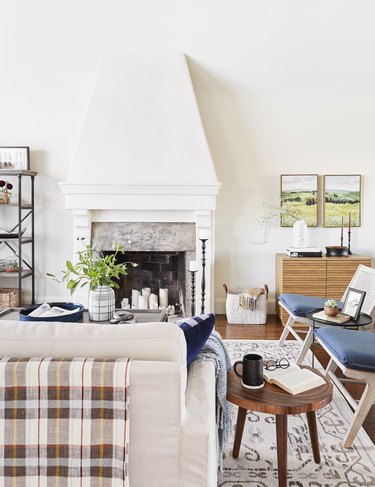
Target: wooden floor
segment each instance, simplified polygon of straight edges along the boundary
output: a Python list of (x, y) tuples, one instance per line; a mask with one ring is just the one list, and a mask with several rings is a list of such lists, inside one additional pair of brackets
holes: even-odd
[[(276, 340), (280, 337), (283, 327), (279, 318), (275, 315), (268, 315), (267, 321), (267, 325), (228, 325), (226, 319), (225, 315), (216, 315), (217, 320), (216, 325), (216, 329), (221, 335), (223, 339), (266, 340)], [(375, 405), (373, 405), (363, 425), (364, 429), (375, 444)], [(315, 348), (315, 354), (322, 365), (326, 366), (328, 362), (328, 356), (324, 350)], [(360, 397), (362, 390), (362, 386), (351, 386), (351, 392), (354, 398)], [(289, 335), (288, 339), (294, 339), (293, 335)]]

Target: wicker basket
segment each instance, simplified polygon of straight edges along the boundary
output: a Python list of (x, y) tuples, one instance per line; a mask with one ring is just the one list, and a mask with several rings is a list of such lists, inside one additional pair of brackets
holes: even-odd
[(261, 294), (256, 301), (256, 309), (254, 310), (247, 309), (240, 306), (240, 296), (246, 289), (232, 288), (228, 288), (226, 284), (223, 284), (226, 294), (226, 312), (228, 324), (265, 324), (267, 317), (268, 291), (268, 286), (264, 284), (264, 294)]
[(18, 307), (19, 305), (19, 292), (18, 288), (0, 288), (0, 309), (4, 309), (14, 307)]

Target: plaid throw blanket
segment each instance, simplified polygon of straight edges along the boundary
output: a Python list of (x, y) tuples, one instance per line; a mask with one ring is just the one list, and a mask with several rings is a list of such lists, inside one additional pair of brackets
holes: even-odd
[(16, 487), (21, 486), (93, 487), (128, 486), (128, 479), (129, 385), (130, 359), (97, 360), (90, 358), (59, 359), (49, 358), (36, 358), (24, 359), (0, 358), (0, 485)]

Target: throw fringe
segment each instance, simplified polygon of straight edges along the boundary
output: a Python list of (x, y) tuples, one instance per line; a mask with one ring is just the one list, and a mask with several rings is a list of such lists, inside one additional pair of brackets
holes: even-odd
[(239, 301), (240, 307), (248, 309), (251, 311), (255, 311), (256, 307), (256, 301), (259, 296), (265, 293), (265, 290), (262, 288), (252, 288), (247, 290), (242, 294), (240, 294), (239, 299)]
[(230, 407), (229, 403), (226, 399), (227, 391), (227, 374), (231, 367), (231, 363), (229, 355), (220, 335), (217, 331), (213, 331), (207, 341), (204, 347), (196, 359), (196, 360), (209, 361), (213, 362), (216, 370), (216, 423), (218, 434), (218, 440), (217, 449), (218, 467), (221, 472), (223, 471), (223, 456), (231, 434), (232, 426), (230, 414)]

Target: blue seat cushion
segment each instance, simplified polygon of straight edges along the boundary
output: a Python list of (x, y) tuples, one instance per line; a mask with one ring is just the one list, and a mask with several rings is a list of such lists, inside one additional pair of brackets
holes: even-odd
[(187, 365), (188, 367), (203, 348), (215, 325), (215, 316), (212, 312), (208, 314), (201, 315), (190, 318), (186, 318), (178, 321), (176, 323), (183, 331), (185, 336), (187, 347)]
[(358, 331), (339, 328), (328, 327), (324, 327), (315, 331), (315, 335), (319, 340), (323, 344), (327, 347), (338, 360), (348, 368), (352, 369), (375, 372), (375, 334), (371, 332)]
[[(288, 293), (282, 293), (279, 297), (279, 299), (288, 309), (294, 315), (302, 317), (306, 317), (306, 314), (310, 311), (314, 309), (323, 308), (327, 298), (319, 297)], [(338, 302), (339, 308), (342, 308), (342, 303)]]

